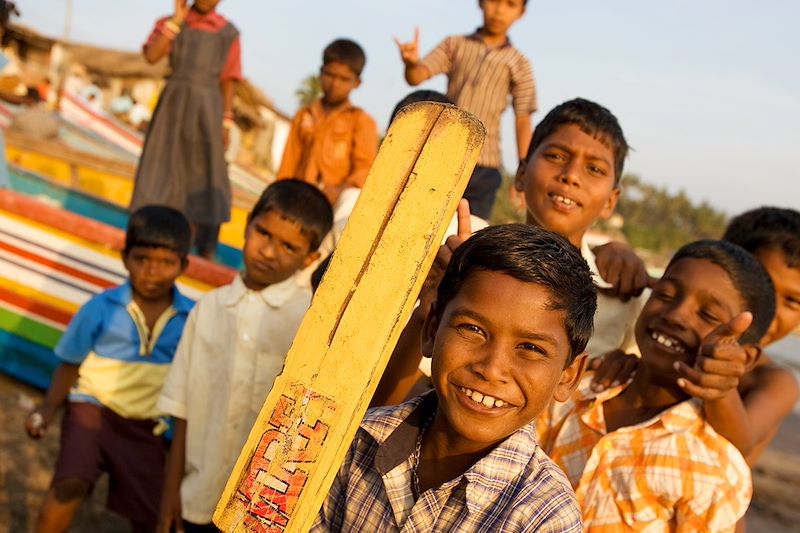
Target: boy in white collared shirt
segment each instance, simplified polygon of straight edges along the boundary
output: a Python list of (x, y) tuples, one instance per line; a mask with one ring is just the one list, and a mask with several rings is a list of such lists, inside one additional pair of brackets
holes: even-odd
[(298, 180), (283, 180), (273, 184), (265, 190), (250, 214), (245, 236), (244, 255), (245, 271), (230, 284), (208, 293), (198, 303), (189, 317), (171, 369), (158, 404), (161, 409), (175, 418), (175, 428), (159, 522), (166, 529), (174, 522), (180, 531), (182, 520), (185, 530), (214, 530), (211, 517), (233, 466), (276, 376), (280, 373), (287, 353), (311, 298), (310, 290), (298, 285), (295, 274), (319, 258), (317, 247), (332, 225), (332, 206), (318, 188)]

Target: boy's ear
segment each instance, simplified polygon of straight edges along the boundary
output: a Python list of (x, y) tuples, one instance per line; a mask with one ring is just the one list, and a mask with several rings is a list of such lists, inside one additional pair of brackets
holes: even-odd
[(760, 359), (763, 352), (763, 350), (761, 346), (754, 344), (748, 344), (743, 346), (746, 356), (746, 360), (745, 364), (746, 372), (750, 372), (756, 365)]
[(586, 367), (588, 359), (587, 353), (583, 352), (574, 358), (574, 360), (562, 371), (559, 382), (556, 387), (553, 396), (556, 401), (563, 402), (568, 400), (578, 385), (582, 377)]
[(432, 358), (434, 343), (439, 320), (437, 319), (436, 305), (435, 301), (431, 306), (424, 320), (421, 335), (421, 350), (423, 357)]
[(599, 216), (599, 217), (603, 219), (607, 219), (613, 214), (621, 193), (621, 188), (617, 185), (615, 185), (610, 194)]
[(305, 257), (303, 261), (303, 267), (301, 268), (306, 268), (319, 259), (321, 256), (320, 251), (316, 250), (308, 253)]
[(514, 187), (517, 192), (525, 192), (525, 176), (528, 164), (527, 159), (521, 159), (519, 163), (518, 168), (515, 175), (514, 182)]

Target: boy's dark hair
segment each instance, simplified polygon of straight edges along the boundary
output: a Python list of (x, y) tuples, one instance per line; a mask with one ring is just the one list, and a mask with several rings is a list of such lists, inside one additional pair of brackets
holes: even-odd
[(774, 317), (775, 309), (775, 291), (769, 275), (759, 262), (745, 249), (731, 242), (720, 240), (701, 240), (682, 246), (670, 260), (667, 270), (679, 260), (689, 258), (709, 261), (725, 270), (746, 304), (746, 310), (752, 313), (753, 321), (748, 329), (740, 338), (742, 344), (757, 344), (766, 332)]
[(624, 164), (629, 148), (621, 127), (616, 117), (606, 108), (594, 102), (581, 98), (577, 98), (565, 102), (555, 107), (536, 125), (528, 152), (525, 161), (529, 161), (532, 155), (545, 139), (551, 135), (560, 127), (571, 124), (577, 125), (583, 132), (609, 144), (612, 149), (614, 156), (615, 185), (618, 184), (623, 172)]
[(127, 227), (123, 254), (129, 253), (133, 247), (149, 247), (156, 248), (161, 247), (170, 249), (183, 259), (187, 258), (191, 245), (191, 230), (189, 222), (181, 212), (171, 207), (158, 205), (148, 205), (138, 209), (130, 215)]
[(309, 252), (316, 251), (322, 240), (332, 227), (333, 215), (331, 204), (325, 196), (317, 187), (298, 179), (288, 179), (274, 182), (265, 189), (248, 216), (248, 223), (256, 217), (269, 212), (274, 211), (284, 218), (293, 221), (299, 225), (303, 234), (309, 238), (310, 244)]
[(786, 264), (792, 268), (800, 269), (800, 212), (788, 208), (768, 207), (761, 207), (738, 215), (731, 220), (722, 239), (735, 243), (752, 253), (768, 248), (778, 250), (783, 254)]
[(391, 125), (399, 111), (409, 104), (428, 101), (449, 104), (454, 104), (447, 96), (437, 91), (422, 89), (424, 90), (417, 90), (410, 93), (397, 103), (390, 116), (389, 124)]
[(445, 307), (455, 296), (471, 273), (478, 271), (500, 272), (524, 282), (536, 283), (547, 289), (551, 296), (549, 309), (565, 311), (565, 327), (570, 346), (570, 352), (566, 365), (570, 364), (578, 354), (583, 352), (592, 334), (596, 302), (596, 291), (588, 265), (576, 248), (560, 235), (541, 228), (525, 224), (509, 224), (488, 227), (477, 232), (456, 249), (452, 257), (438, 288), (435, 310), (437, 318), (441, 319)]
[(341, 63), (349, 67), (355, 73), (357, 77), (360, 77), (366, 62), (365, 51), (355, 42), (348, 39), (337, 39), (328, 45), (323, 52), (323, 66), (333, 62)]

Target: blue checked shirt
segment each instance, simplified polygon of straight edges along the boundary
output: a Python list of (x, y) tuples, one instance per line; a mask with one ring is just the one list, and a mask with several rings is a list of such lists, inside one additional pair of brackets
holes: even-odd
[(379, 408), (368, 411), (311, 531), (409, 532), (578, 532), (582, 531), (580, 510), (568, 480), (536, 443), (534, 424), (528, 424), (510, 436), (463, 474), (437, 488), (425, 491), (415, 503), (411, 489), (412, 455), (423, 414), (433, 408), (437, 397), (431, 392), (398, 406)]

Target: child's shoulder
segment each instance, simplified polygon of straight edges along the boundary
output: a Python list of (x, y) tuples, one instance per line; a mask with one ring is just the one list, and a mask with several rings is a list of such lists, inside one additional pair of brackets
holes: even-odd
[(209, 308), (218, 307), (234, 303), (236, 299), (245, 293), (246, 289), (241, 279), (241, 275), (237, 274), (231, 282), (214, 288), (201, 295), (194, 304), (194, 309), (196, 313)]
[(126, 307), (132, 300), (132, 288), (129, 281), (128, 280), (117, 286), (108, 288), (93, 296), (81, 306), (81, 309), (88, 308), (99, 309), (117, 306)]
[[(510, 523), (531, 525), (531, 530), (581, 531), (581, 514), (579, 505), (571, 484), (565, 474), (535, 441), (532, 427), (520, 429), (523, 433), (527, 429), (528, 433), (524, 435), (515, 434), (508, 438), (512, 440), (516, 437), (521, 442), (529, 437), (532, 441), (525, 450), (518, 450), (518, 460), (527, 462), (520, 473), (515, 474), (514, 464), (515, 449), (508, 441), (498, 447), (500, 452), (494, 454), (495, 460), (485, 466), (492, 468), (491, 486), (494, 486), (505, 495), (499, 501), (505, 501), (505, 508), (501, 513), (507, 516)], [(504, 478), (502, 471), (507, 468), (511, 476)], [(500, 512), (495, 507), (493, 513)]]
[(536, 445), (535, 450), (528, 469), (532, 474), (526, 479), (526, 486), (531, 497), (549, 499), (554, 498), (563, 498), (568, 502), (573, 502), (577, 505), (571, 483), (564, 472), (545, 452), (540, 446)]
[(374, 407), (368, 410), (362, 420), (361, 427), (377, 441), (382, 442), (424, 402), (428, 401), (436, 394), (432, 391), (428, 392), (397, 405)]
[[(749, 470), (740, 452), (726, 439), (717, 433), (705, 416), (702, 401), (696, 398), (690, 398), (661, 413), (660, 421), (661, 425), (671, 437), (671, 445), (674, 453), (686, 449), (691, 450), (692, 462), (687, 464), (718, 464), (722, 466), (729, 464), (741, 470)], [(664, 444), (660, 439), (651, 439), (647, 444), (658, 453), (663, 450)]]

